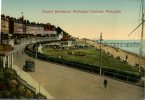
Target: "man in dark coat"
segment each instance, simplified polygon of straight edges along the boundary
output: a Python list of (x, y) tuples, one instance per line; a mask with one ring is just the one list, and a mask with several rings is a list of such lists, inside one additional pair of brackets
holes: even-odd
[(107, 84), (108, 82), (105, 78), (103, 83), (105, 88), (107, 87)]

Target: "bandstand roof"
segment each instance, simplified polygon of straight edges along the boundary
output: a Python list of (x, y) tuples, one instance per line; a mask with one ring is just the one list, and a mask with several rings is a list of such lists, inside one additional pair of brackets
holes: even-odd
[(9, 45), (5, 44), (0, 44), (0, 56), (3, 56), (8, 55), (14, 52), (13, 49), (13, 47)]

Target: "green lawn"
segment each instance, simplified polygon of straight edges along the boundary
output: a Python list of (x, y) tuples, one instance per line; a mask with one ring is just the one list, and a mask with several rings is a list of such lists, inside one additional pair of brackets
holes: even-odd
[[(95, 49), (88, 49), (72, 50), (55, 50), (51, 48), (43, 48), (43, 52), (48, 55), (50, 56), (57, 57), (61, 56), (62, 58), (63, 59), (71, 61), (74, 61), (91, 64), (98, 65), (100, 64), (100, 51)], [(118, 69), (126, 70), (127, 71), (131, 71), (138, 72), (138, 69), (134, 67), (129, 65), (126, 63), (124, 63), (118, 60), (113, 58), (114, 57), (111, 57), (104, 53), (102, 53), (102, 66), (113, 67), (117, 68)], [(82, 56), (69, 55), (68, 52), (73, 52), (74, 54), (80, 52), (86, 55), (84, 57)]]

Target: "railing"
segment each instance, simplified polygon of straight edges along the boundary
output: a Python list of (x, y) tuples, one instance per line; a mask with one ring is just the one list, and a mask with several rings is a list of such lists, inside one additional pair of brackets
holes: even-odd
[(115, 79), (119, 79), (123, 80), (127, 82), (134, 82), (135, 81), (136, 82), (140, 80), (140, 78), (135, 78), (124, 75), (110, 72), (108, 71), (102, 71), (102, 74), (108, 76), (109, 76)]

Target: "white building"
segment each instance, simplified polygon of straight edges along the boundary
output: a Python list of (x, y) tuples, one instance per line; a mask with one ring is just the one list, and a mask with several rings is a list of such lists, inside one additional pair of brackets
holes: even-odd
[(44, 27), (42, 26), (38, 26), (37, 29), (37, 34), (39, 34), (43, 35), (44, 33)]
[(43, 35), (56, 35), (58, 33), (55, 31), (45, 30)]
[(13, 52), (14, 54), (13, 48), (9, 45), (4, 44), (0, 44), (0, 65), (4, 68), (12, 68), (13, 66)]
[(24, 30), (24, 26), (22, 22), (20, 21), (15, 21), (14, 24), (14, 34), (24, 34), (25, 33)]
[(26, 25), (26, 34), (31, 34), (35, 35), (39, 34), (43, 35), (44, 31), (44, 27), (43, 26), (35, 25)]
[(57, 40), (61, 40), (63, 37), (63, 30), (59, 35), (58, 33)]
[(37, 33), (37, 26), (31, 25), (26, 25), (26, 34), (31, 34), (36, 35)]
[(6, 17), (1, 17), (1, 29), (0, 38), (0, 42), (1, 42), (5, 44), (9, 44), (9, 41), (8, 41), (11, 35), (9, 33), (9, 19), (5, 18)]

